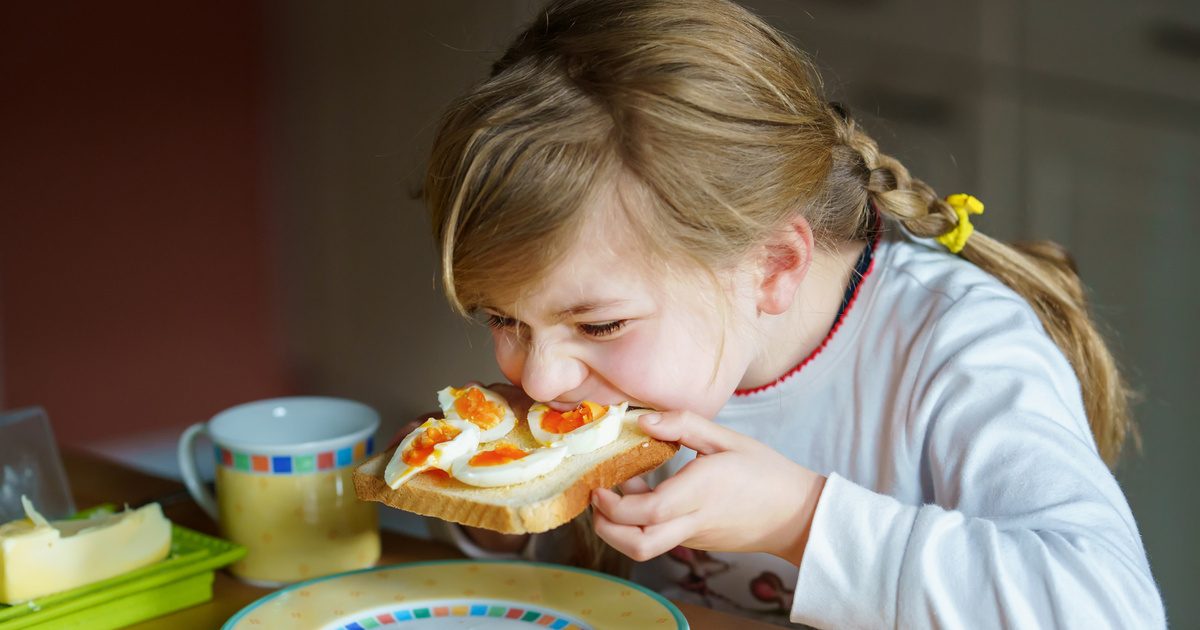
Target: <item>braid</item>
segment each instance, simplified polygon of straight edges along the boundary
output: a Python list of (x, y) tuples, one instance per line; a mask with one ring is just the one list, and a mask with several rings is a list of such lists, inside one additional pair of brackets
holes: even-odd
[[(1127, 436), (1138, 440), (1130, 411), (1133, 394), (1123, 378), (1111, 353), (1090, 317), (1085, 291), (1074, 262), (1061, 246), (1047, 241), (1008, 245), (975, 231), (961, 252), (963, 257), (999, 279), (1031, 304), (1048, 334), (1070, 362), (1081, 384), (1086, 412), (1102, 458), (1111, 466), (1115, 465)], [(835, 131), (839, 145), (834, 151), (835, 164), (849, 160), (857, 164), (840, 167), (857, 173), (858, 180), (880, 212), (896, 219), (909, 231), (919, 237), (931, 238), (947, 233), (957, 225), (956, 213), (927, 183), (913, 177), (898, 160), (880, 152), (875, 141), (859, 128), (840, 105), (831, 104), (829, 109), (835, 123)]]
[(864, 186), (881, 210), (897, 219), (914, 235), (929, 238), (944, 234), (956, 225), (957, 218), (952, 208), (927, 184), (921, 180), (913, 178), (906, 167), (896, 159), (880, 152), (877, 144), (872, 138), (858, 128), (856, 122), (847, 116), (839, 125), (839, 139), (857, 154), (867, 172), (867, 177)]

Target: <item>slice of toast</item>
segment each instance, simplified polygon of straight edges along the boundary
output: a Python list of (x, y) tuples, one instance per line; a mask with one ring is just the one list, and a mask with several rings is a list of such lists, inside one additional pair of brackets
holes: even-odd
[[(394, 449), (372, 457), (357, 467), (353, 474), (355, 492), (360, 499), (380, 502), (392, 507), (465, 525), (513, 534), (542, 532), (562, 525), (581, 513), (589, 505), (592, 489), (612, 487), (626, 480), (653, 470), (670, 459), (678, 451), (679, 445), (646, 436), (637, 426), (635, 412), (626, 415), (618, 438), (595, 451), (570, 456), (549, 473), (520, 484), (490, 488), (467, 485), (440, 471), (426, 471), (415, 476), (398, 489), (392, 490), (383, 479), (384, 469), (394, 453)], [(504, 440), (529, 449), (538, 446), (525, 423), (521, 421)]]

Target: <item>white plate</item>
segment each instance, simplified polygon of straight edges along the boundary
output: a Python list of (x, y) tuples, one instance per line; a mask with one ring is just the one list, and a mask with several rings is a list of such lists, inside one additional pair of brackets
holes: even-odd
[(665, 598), (641, 586), (605, 574), (565, 566), (527, 562), (460, 560), (392, 565), (338, 574), (295, 584), (257, 600), (239, 612), (224, 625), (223, 630), (260, 630), (289, 627), (320, 628), (324, 630), (360, 630), (394, 628), (401, 630), (424, 630), (450, 628), (497, 629), (601, 630), (611, 628), (657, 628), (685, 630), (689, 627), (681, 612)]

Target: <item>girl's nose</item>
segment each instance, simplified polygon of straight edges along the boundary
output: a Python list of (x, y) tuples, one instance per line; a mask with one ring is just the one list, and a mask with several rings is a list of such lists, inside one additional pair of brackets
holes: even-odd
[(527, 394), (536, 401), (549, 401), (554, 400), (580, 387), (586, 378), (586, 368), (583, 362), (569, 354), (566, 348), (559, 344), (538, 345), (529, 349), (523, 369), (521, 385)]

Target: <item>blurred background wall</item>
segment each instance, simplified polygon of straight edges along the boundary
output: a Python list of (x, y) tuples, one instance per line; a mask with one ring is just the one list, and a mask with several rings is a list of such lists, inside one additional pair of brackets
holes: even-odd
[(0, 8), (0, 289), (0, 395), (5, 408), (36, 404), (45, 406), (61, 439), (76, 443), (203, 420), (225, 405), (288, 391), (287, 368), (281, 358), (275, 241), (265, 208), (266, 78), (263, 6), (231, 0), (172, 4), (123, 0), (119, 2), (5, 3)]
[[(449, 382), (497, 377), (485, 331), (457, 320), (442, 302), (424, 212), (410, 194), (419, 184), (438, 116), (451, 98), (479, 79), (538, 2), (337, 2), (301, 1), (4, 5), (0, 15), (0, 68), (7, 92), (0, 102), (0, 407), (44, 405), (62, 441), (77, 444), (162, 432), (167, 446), (180, 427), (242, 400), (294, 392), (342, 395), (380, 408), (388, 430), (433, 405), (433, 391)], [(1200, 542), (1194, 534), (1200, 508), (1190, 485), (1199, 478), (1200, 410), (1200, 254), (1192, 241), (1200, 226), (1200, 6), (1194, 2), (970, 1), (861, 0), (856, 2), (757, 0), (747, 2), (814, 56), (831, 98), (846, 102), (883, 147), (941, 192), (972, 191), (989, 205), (980, 228), (1001, 238), (1054, 238), (1074, 252), (1100, 317), (1143, 400), (1137, 408), (1144, 449), (1127, 455), (1117, 473), (1135, 511), (1174, 626), (1200, 626)]]

